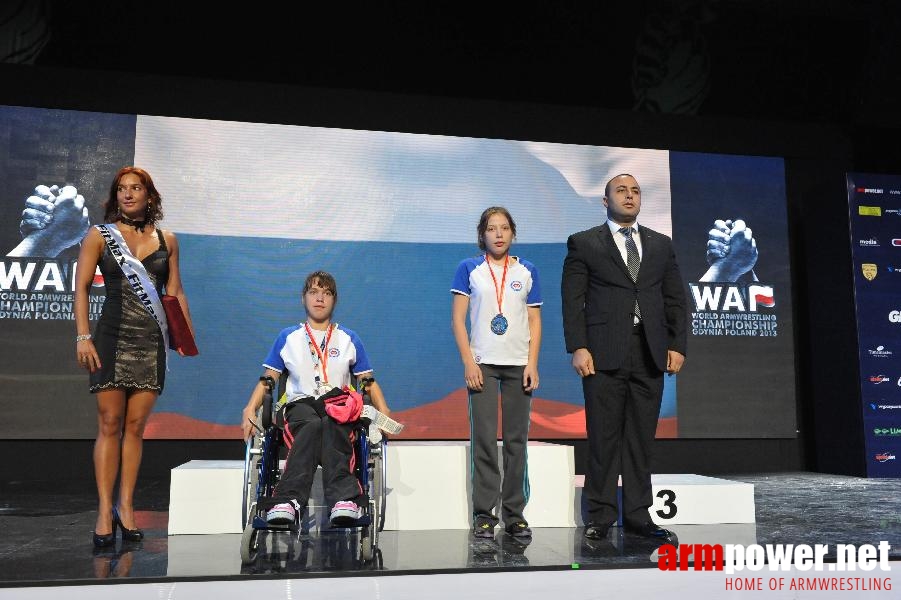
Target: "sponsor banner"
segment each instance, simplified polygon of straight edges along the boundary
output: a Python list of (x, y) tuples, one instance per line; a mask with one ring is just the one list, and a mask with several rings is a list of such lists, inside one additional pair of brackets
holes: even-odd
[(855, 300), (856, 307), (861, 381), (861, 408), (863, 416), (867, 474), (874, 477), (901, 477), (901, 466), (896, 459), (897, 449), (901, 444), (901, 368), (897, 360), (901, 351), (901, 240), (901, 176), (851, 173), (847, 177)]

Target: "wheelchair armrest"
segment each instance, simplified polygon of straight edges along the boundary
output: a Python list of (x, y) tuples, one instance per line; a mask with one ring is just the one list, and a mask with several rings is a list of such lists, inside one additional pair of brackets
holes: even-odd
[(262, 403), (261, 420), (261, 427), (267, 429), (272, 426), (273, 418), (272, 410), (273, 400), (273, 390), (276, 384), (271, 376), (264, 376), (260, 378), (264, 385), (264, 394)]

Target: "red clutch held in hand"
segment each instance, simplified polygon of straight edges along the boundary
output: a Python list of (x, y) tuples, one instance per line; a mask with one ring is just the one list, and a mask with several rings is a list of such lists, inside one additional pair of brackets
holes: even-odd
[(195, 356), (199, 354), (195, 341), (187, 322), (178, 299), (174, 296), (164, 294), (161, 297), (163, 307), (166, 314), (169, 338), (169, 348), (176, 350), (181, 349), (185, 356)]

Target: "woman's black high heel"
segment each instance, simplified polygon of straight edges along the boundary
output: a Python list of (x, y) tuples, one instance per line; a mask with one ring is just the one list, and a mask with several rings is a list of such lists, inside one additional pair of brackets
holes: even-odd
[[(115, 529), (117, 525), (122, 533), (122, 539), (125, 541), (135, 542), (142, 541), (144, 537), (143, 531), (139, 529), (128, 529), (123, 525), (118, 513), (117, 507), (113, 507), (113, 531), (112, 538), (115, 539)], [(95, 544), (96, 542), (96, 535), (95, 537)]]
[(112, 533), (100, 535), (93, 533), (93, 544), (95, 548), (103, 548), (115, 545), (115, 535), (116, 533), (114, 524)]
[(116, 529), (116, 525), (115, 508), (114, 510), (112, 524), (112, 533), (99, 535), (95, 532), (92, 532), (93, 545), (95, 549), (106, 548), (115, 545)]

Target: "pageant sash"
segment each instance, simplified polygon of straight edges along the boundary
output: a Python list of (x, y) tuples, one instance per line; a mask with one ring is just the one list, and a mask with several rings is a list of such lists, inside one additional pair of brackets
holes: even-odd
[[(163, 336), (164, 347), (168, 349), (169, 341), (166, 317), (160, 297), (143, 264), (132, 254), (120, 232), (115, 224), (101, 224), (95, 226), (103, 237), (110, 252), (120, 267), (126, 279), (145, 308), (158, 325)], [(166, 367), (168, 371), (168, 362), (166, 358)]]

